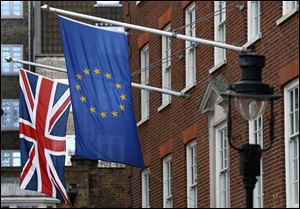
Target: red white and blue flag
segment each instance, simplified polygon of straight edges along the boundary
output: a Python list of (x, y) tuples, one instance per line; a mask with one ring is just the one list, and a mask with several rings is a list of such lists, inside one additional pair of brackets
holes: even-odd
[(66, 125), (71, 101), (70, 96), (69, 87), (47, 78), (22, 69), (20, 69), (20, 119), (19, 123), (20, 129), (20, 139), (21, 161), (22, 171), (20, 181), (20, 189), (37, 191), (65, 202), (69, 202), (64, 184), (64, 172), (66, 148)]

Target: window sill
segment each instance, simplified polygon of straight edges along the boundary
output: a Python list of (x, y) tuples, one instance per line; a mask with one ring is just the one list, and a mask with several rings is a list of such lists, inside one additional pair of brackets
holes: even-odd
[(227, 59), (223, 60), (216, 65), (214, 67), (209, 70), (210, 75), (211, 74), (216, 71), (223, 66), (227, 64), (227, 60), (225, 60)]
[(196, 81), (195, 83), (188, 86), (184, 88), (181, 92), (181, 93), (185, 93), (192, 89), (192, 88), (196, 86)]
[(145, 118), (140, 120), (137, 124), (137, 127), (141, 126), (143, 124), (147, 121), (149, 120), (149, 116)]
[(21, 16), (1, 16), (1, 19), (24, 19), (23, 15)]
[(163, 104), (157, 109), (158, 112), (162, 111), (164, 109), (170, 105), (171, 105), (171, 100), (170, 102)]
[(1, 73), (1, 76), (5, 77), (18, 76), (19, 76), (19, 73)]
[(262, 38), (262, 34), (260, 33), (257, 35), (249, 41), (242, 46), (243, 47), (247, 48), (251, 46), (257, 42)]
[(276, 21), (276, 24), (277, 26), (281, 24), (287, 20), (291, 17), (296, 13), (299, 11), (299, 7), (297, 7), (293, 9), (286, 14), (284, 15)]
[(14, 131), (19, 131), (19, 128), (1, 128), (1, 132), (14, 132), (12, 131), (16, 132)]

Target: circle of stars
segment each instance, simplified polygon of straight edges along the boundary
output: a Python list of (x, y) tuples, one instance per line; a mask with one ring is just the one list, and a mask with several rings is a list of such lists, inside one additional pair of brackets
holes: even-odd
[[(102, 72), (104, 76), (103, 78), (108, 81), (108, 80), (112, 80), (112, 74), (103, 72), (98, 68), (93, 69), (95, 70), (91, 70), (87, 68), (86, 68), (81, 72), (83, 73), (77, 73), (75, 76), (78, 82), (75, 86), (76, 91), (80, 92), (81, 88), (80, 82), (82, 82), (84, 77), (85, 76), (94, 75), (98, 76), (102, 74)], [(115, 109), (110, 112), (106, 111), (103, 111), (97, 112), (96, 106), (90, 105), (88, 107), (91, 114), (97, 114), (103, 119), (109, 118), (110, 115), (113, 118), (117, 118), (119, 115), (119, 113), (126, 110), (126, 108), (124, 104), (119, 104), (119, 106)], [(114, 84), (114, 88), (117, 90), (121, 90), (122, 88), (122, 84), (118, 82), (117, 82)], [(81, 103), (86, 103), (89, 101), (88, 100), (85, 96), (81, 95), (80, 99)], [(126, 102), (125, 101), (127, 98), (125, 94), (121, 93), (121, 95), (119, 97), (122, 102)]]

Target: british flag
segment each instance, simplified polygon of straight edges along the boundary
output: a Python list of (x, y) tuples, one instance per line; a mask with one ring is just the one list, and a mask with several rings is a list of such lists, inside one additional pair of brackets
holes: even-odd
[(19, 122), (20, 130), (20, 139), (21, 161), (22, 171), (20, 181), (20, 185), (21, 189), (37, 191), (65, 202), (68, 202), (68, 198), (64, 184), (64, 169), (66, 146), (66, 126), (71, 100), (68, 86), (20, 68), (20, 118)]

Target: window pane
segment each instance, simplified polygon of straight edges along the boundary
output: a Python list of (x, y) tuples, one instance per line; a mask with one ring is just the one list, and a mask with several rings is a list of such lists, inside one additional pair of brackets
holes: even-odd
[(13, 165), (11, 166), (17, 167), (21, 165), (20, 154), (20, 152), (13, 152), (13, 157), (12, 155), (13, 159)]
[(8, 16), (9, 14), (9, 1), (1, 1), (1, 16)]
[(13, 9), (12, 7), (13, 12), (13, 16), (14, 15), (20, 16), (21, 14), (21, 6), (22, 2), (20, 1), (14, 1), (13, 4)]
[(6, 158), (4, 157), (2, 158), (1, 159), (1, 167), (9, 167), (10, 165), (10, 158)]
[(9, 69), (10, 63), (6, 63), (8, 62), (4, 61), (4, 57), (5, 58), (10, 56), (9, 49), (8, 47), (1, 47), (1, 59), (2, 57), (1, 64), (1, 70), (3, 74), (3, 72), (5, 73), (9, 72)]
[(74, 155), (75, 153), (75, 136), (68, 136), (66, 137), (67, 139), (67, 143), (66, 141), (68, 149), (68, 151), (67, 149), (68, 155)]
[(10, 125), (10, 109), (9, 102), (3, 101), (2, 102), (2, 108), (4, 112), (4, 113), (1, 119), (1, 128), (8, 128)]
[(295, 91), (295, 109), (297, 110), (299, 107), (299, 100), (298, 102), (299, 98), (299, 88), (296, 88)]
[[(1, 47), (1, 57), (2, 59), (10, 56), (15, 58), (18, 59), (22, 59), (22, 47), (20, 46), (5, 46)], [(15, 72), (17, 73), (19, 69), (18, 69), (17, 65), (11, 64), (13, 63), (8, 63), (4, 61), (1, 61), (1, 67), (2, 73), (8, 73)]]
[(13, 55), (14, 58), (20, 59), (21, 57), (21, 53), (19, 52), (14, 52)]
[(294, 199), (294, 203), (295, 205), (299, 203), (299, 138), (295, 138), (292, 143), (293, 149), (293, 168), (293, 186), (292, 184), (293, 189)]
[[(2, 51), (2, 58), (6, 58), (6, 57), (10, 56), (10, 53), (7, 51)], [(4, 62), (3, 60), (3, 63), (8, 63), (6, 61)]]
[(13, 52), (15, 53), (19, 52), (20, 54), (21, 50), (21, 47), (19, 46), (15, 46), (17, 47), (13, 47)]
[(1, 61), (2, 69), (2, 73), (9, 73), (10, 72), (10, 68), (11, 64), (6, 62), (6, 61), (2, 62)]
[(295, 98), (295, 132), (298, 133), (299, 131), (299, 100), (298, 102), (299, 98), (299, 90), (298, 86), (295, 90), (295, 94), (294, 92)]
[(13, 127), (14, 127), (18, 128), (19, 126), (19, 101), (15, 102), (13, 102)]
[(1, 1), (1, 8), (4, 7), (8, 7), (9, 5), (9, 1)]
[(191, 202), (191, 208), (197, 208), (197, 191), (196, 187), (192, 187), (191, 190), (191, 196), (189, 201)]
[(8, 16), (9, 14), (9, 8), (5, 6), (6, 7), (1, 7), (1, 15), (4, 16)]
[(294, 110), (294, 91), (290, 91), (290, 112), (293, 112)]
[(290, 115), (290, 122), (291, 134), (294, 134), (294, 115), (292, 112)]
[(1, 151), (1, 167), (9, 167), (10, 165), (10, 153), (6, 151)]
[(299, 131), (299, 111), (296, 111), (295, 114), (295, 133), (298, 133)]

